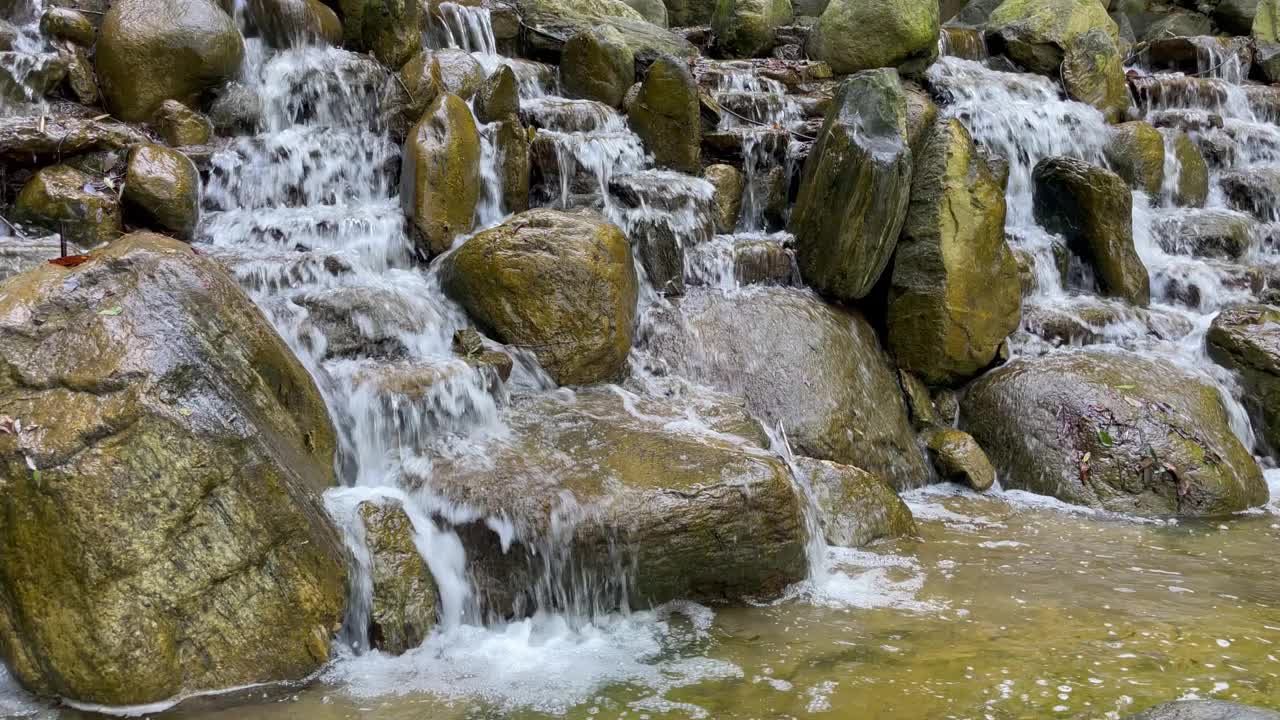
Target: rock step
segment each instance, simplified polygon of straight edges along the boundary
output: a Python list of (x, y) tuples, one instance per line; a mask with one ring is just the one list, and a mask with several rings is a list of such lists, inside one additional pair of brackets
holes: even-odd
[(731, 126), (746, 123), (781, 123), (788, 126), (801, 122), (803, 118), (803, 112), (797, 103), (789, 97), (770, 92), (745, 91), (733, 90), (718, 93), (714, 96), (722, 109), (729, 112), (728, 118), (722, 116), (722, 126), (727, 123)]
[(521, 119), (527, 125), (535, 128), (561, 132), (598, 133), (602, 132), (615, 133), (626, 131), (626, 121), (620, 113), (608, 105), (592, 100), (569, 99), (558, 97), (546, 97), (521, 101)]
[(694, 285), (704, 285), (724, 289), (753, 284), (791, 286), (802, 286), (792, 246), (794, 238), (788, 233), (763, 234), (759, 233), (743, 233), (734, 235), (717, 235), (711, 241), (690, 248), (688, 258), (688, 283)]
[(235, 210), (207, 213), (198, 231), (197, 240), (220, 249), (230, 249), (248, 256), (270, 256), (289, 251), (313, 251), (344, 252), (366, 267), (387, 268), (406, 264), (411, 256), (411, 245), (405, 233), (403, 215), (396, 201), (389, 200), (380, 203), (351, 205), (346, 204)]

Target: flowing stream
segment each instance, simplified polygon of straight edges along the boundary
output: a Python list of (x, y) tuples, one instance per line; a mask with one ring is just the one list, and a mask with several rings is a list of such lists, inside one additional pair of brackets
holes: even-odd
[[(1186, 695), (1273, 704), (1280, 691), (1280, 472), (1268, 471), (1273, 503), (1225, 523), (1144, 521), (1077, 508), (1017, 490), (977, 494), (942, 485), (907, 493), (922, 537), (880, 543), (865, 551), (828, 547), (812, 532), (809, 577), (776, 602), (727, 610), (679, 601), (650, 609), (616, 608), (629, 580), (624, 566), (586, 574), (557, 534), (537, 535), (507, 517), (448, 501), (432, 486), (432, 458), (471, 459), (490, 441), (511, 434), (511, 399), (558, 391), (530, 355), (518, 353), (509, 381), (460, 357), (454, 339), (471, 324), (431, 270), (415, 261), (395, 178), (400, 153), (379, 116), (386, 73), (364, 57), (329, 47), (270, 51), (250, 39), (242, 81), (263, 100), (258, 131), (232, 140), (214, 155), (202, 202), (198, 247), (226, 264), (317, 379), (340, 433), (341, 487), (325, 498), (355, 560), (348, 616), (333, 663), (307, 687), (259, 689), (185, 703), (167, 715), (176, 718), (671, 718), (1119, 717), (1129, 709)], [(1194, 258), (1161, 239), (1198, 214), (1231, 211), (1217, 190), (1204, 211), (1173, 208), (1170, 194), (1135, 194), (1134, 238), (1152, 276), (1153, 304), (1142, 310), (1096, 296), (1083, 269), (1060, 272), (1054, 238), (1036, 225), (1031, 210), (1031, 170), (1040, 158), (1066, 154), (1103, 164), (1108, 127), (1097, 110), (1065, 100), (1049, 79), (989, 69), (984, 49), (952, 39), (968, 58), (944, 57), (929, 72), (929, 83), (980, 144), (1010, 160), (1007, 234), (1031, 258), (1037, 283), (1012, 351), (1032, 355), (1086, 343), (1166, 357), (1220, 387), (1241, 439), (1253, 442), (1233, 379), (1204, 357), (1203, 336), (1216, 310), (1258, 292), (1239, 281), (1244, 265), (1270, 258), (1265, 225), (1256, 226), (1247, 255), (1234, 261)], [(561, 97), (547, 69), (498, 55), (487, 10), (443, 3), (442, 44), (470, 52), (488, 72), (510, 62), (518, 75), (524, 119), (553, 150), (556, 174), (535, 199), (544, 206), (599, 208), (639, 245), (670, 237), (688, 252), (676, 279), (718, 293), (748, 292), (739, 264), (744, 252), (783, 258), (775, 282), (796, 282), (785, 222), (768, 208), (769, 183), (793, 174), (801, 111), (781, 84), (728, 62), (701, 79), (726, 109), (719, 130), (742, 132), (745, 181), (740, 225), (724, 234), (713, 225), (713, 186), (703, 179), (657, 169), (621, 113), (598, 103)], [(371, 580), (361, 503), (402, 505), (440, 592), (440, 623), (422, 645), (398, 657), (367, 649)], [(1212, 172), (1279, 166), (1280, 127), (1253, 107), (1228, 68), (1202, 92), (1174, 92), (1176, 77), (1143, 112), (1211, 111), (1222, 115), (1227, 161)], [(518, 540), (546, 569), (526, 590), (533, 606), (522, 621), (487, 618), (456, 527), (481, 521), (508, 544)], [(704, 389), (684, 379), (649, 376), (637, 356), (622, 398), (669, 392), (693, 408)], [(491, 227), (503, 218), (491, 129), (482, 127), (485, 191), (476, 227)], [(77, 718), (91, 713), (50, 709), (24, 696), (0, 668), (0, 714)], [(658, 322), (661, 279), (640, 259), (642, 324)], [(1064, 314), (1083, 330), (1078, 336), (1050, 342), (1031, 330), (1047, 313)], [(567, 502), (555, 517), (569, 529), (592, 519)], [(707, 433), (691, 411), (663, 419)], [(787, 457), (785, 428), (779, 428), (771, 450)], [(812, 506), (804, 481), (795, 491)]]

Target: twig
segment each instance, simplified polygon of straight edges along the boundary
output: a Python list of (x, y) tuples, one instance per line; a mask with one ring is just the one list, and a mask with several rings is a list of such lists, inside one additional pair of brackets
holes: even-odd
[(2, 222), (7, 226), (15, 233), (18, 238), (26, 240), (27, 238), (16, 225), (9, 221), (0, 214), (0, 222)]

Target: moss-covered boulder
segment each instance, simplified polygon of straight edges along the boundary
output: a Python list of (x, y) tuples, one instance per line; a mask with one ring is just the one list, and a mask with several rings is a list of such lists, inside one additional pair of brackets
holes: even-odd
[(244, 51), (243, 41), (232, 18), (212, 0), (120, 0), (112, 3), (99, 32), (95, 60), (97, 74), (108, 110), (125, 121), (150, 121), (164, 100), (172, 98), (192, 105), (202, 92), (238, 76)]
[(1105, 156), (1110, 167), (1133, 188), (1142, 190), (1155, 199), (1161, 191), (1164, 181), (1165, 153), (1165, 140), (1160, 131), (1148, 123), (1140, 121), (1122, 123), (1112, 128), (1111, 135), (1105, 148)]
[[(428, 87), (436, 77), (437, 67), (439, 84), (443, 91), (451, 93), (464, 100), (470, 100), (485, 82), (486, 76), (483, 66), (468, 52), (455, 48), (418, 51), (402, 68), (401, 76), (420, 101), (431, 94)], [(411, 75), (413, 82), (408, 82)]]
[(914, 535), (917, 531), (911, 511), (890, 485), (881, 478), (857, 467), (797, 456), (794, 460), (795, 469), (802, 475), (814, 497), (826, 542), (831, 545), (843, 547), (861, 547), (879, 539)]
[(585, 30), (574, 34), (565, 44), (561, 60), (561, 81), (564, 91), (569, 97), (595, 100), (615, 108), (621, 107), (624, 96), (636, 80), (634, 53), (620, 32), (608, 25)]
[(207, 144), (213, 133), (212, 125), (209, 119), (176, 100), (166, 100), (161, 105), (156, 114), (153, 124), (157, 133), (166, 144), (176, 147)]
[(369, 553), (372, 593), (369, 617), (368, 636), (370, 647), (398, 655), (419, 646), (436, 624), (438, 599), (436, 585), (429, 569), (414, 541), (416, 529), (399, 500), (383, 499), (377, 502), (366, 501), (359, 504), (357, 510), (364, 527), (365, 544)]
[(121, 235), (121, 214), (116, 194), (103, 184), (100, 179), (67, 165), (56, 165), (41, 169), (22, 187), (14, 204), (12, 219), (19, 222), (29, 223), (60, 234), (70, 241), (85, 247), (90, 247), (114, 240)]
[(910, 193), (913, 159), (908, 141), (907, 102), (898, 74), (892, 69), (864, 71), (843, 82), (804, 166), (799, 193), (791, 214), (790, 230), (795, 237), (799, 266), (805, 281), (820, 292), (849, 302), (869, 294), (890, 261), (905, 219)]
[(1275, 43), (1280, 42), (1280, 3), (1276, 0), (1258, 0), (1252, 27), (1252, 35), (1257, 42), (1268, 43)]
[(440, 274), (447, 293), (466, 308), (469, 314), (503, 343), (529, 348), (558, 384), (583, 385), (615, 379), (622, 375), (631, 346), (638, 286), (630, 245), (620, 229), (591, 214), (537, 209), (514, 216), (501, 225), (473, 236), (445, 259)]
[(971, 384), (962, 402), (961, 425), (987, 450), (1006, 488), (1023, 488), (1074, 503), (1128, 514), (1206, 516), (1231, 513), (1266, 502), (1268, 492), (1256, 461), (1231, 430), (1229, 419), (1217, 389), (1171, 364), (1125, 352), (1061, 351), (1038, 358), (1016, 360)]
[(869, 323), (861, 315), (826, 304), (811, 292), (788, 288), (762, 287), (732, 297), (715, 290), (692, 289), (673, 309), (649, 344), (656, 368), (702, 382), (745, 399), (752, 413), (771, 426), (782, 426), (794, 451), (807, 456), (861, 467), (882, 477), (899, 489), (921, 486), (928, 479), (894, 370)]
[(346, 598), (346, 552), (321, 503), (320, 493), (334, 485), (335, 435), (317, 386), (255, 306), (221, 267), (175, 239), (135, 232), (73, 270), (46, 264), (8, 281), (0, 292), (0, 414), (22, 423), (22, 431), (0, 434), (0, 624), (0, 657), (23, 686), (38, 694), (112, 706), (150, 703), (201, 690), (306, 678), (326, 663)]
[(509, 65), (503, 64), (487, 77), (476, 92), (473, 105), (477, 120), (482, 123), (497, 122), (519, 116), (520, 108), (518, 81), (514, 72)]
[(134, 147), (129, 153), (123, 197), (127, 212), (144, 225), (175, 233), (180, 239), (191, 240), (198, 222), (199, 204), (200, 176), (193, 162), (183, 153), (158, 145), (149, 144)]
[(990, 14), (987, 28), (995, 48), (1032, 72), (1057, 77), (1068, 49), (1089, 32), (1096, 29), (1101, 30), (1115, 43), (1119, 42), (1119, 27), (1108, 14), (1106, 6), (1098, 0), (1006, 0)]
[(717, 6), (716, 0), (664, 0), (667, 10), (668, 23), (670, 27), (685, 27), (705, 25), (710, 25)]
[(32, 164), (44, 164), (58, 162), (59, 158), (107, 150), (120, 150), (133, 144), (149, 141), (145, 134), (127, 124), (88, 118), (78, 118), (65, 115), (39, 116), (5, 118), (0, 121), (0, 160), (20, 167)]
[(1259, 431), (1264, 449), (1274, 458), (1280, 458), (1280, 308), (1269, 305), (1245, 305), (1226, 308), (1215, 318), (1206, 338), (1209, 354), (1218, 363), (1239, 373), (1246, 388), (1243, 400)]
[(651, 65), (642, 83), (635, 101), (628, 109), (631, 127), (642, 139), (658, 165), (689, 174), (697, 174), (699, 169), (701, 138), (700, 108), (698, 87), (689, 69), (681, 60), (665, 55)]
[(936, 0), (882, 0), (875, 2), (860, 0), (832, 0), (826, 7), (809, 37), (808, 52), (813, 58), (826, 61), (835, 73), (842, 74), (877, 68), (895, 67), (905, 74), (920, 74), (937, 57), (940, 27), (939, 4)]
[(1066, 47), (1061, 68), (1061, 80), (1069, 98), (1096, 107), (1109, 122), (1117, 122), (1125, 117), (1131, 103), (1124, 67), (1125, 57), (1113, 35), (1103, 28), (1093, 28), (1077, 37)]
[(1135, 248), (1132, 233), (1132, 196), (1129, 187), (1117, 174), (1074, 158), (1054, 157), (1040, 161), (1034, 169), (1034, 211), (1037, 221), (1049, 231), (1063, 235), (1072, 251), (1087, 261), (1094, 270), (1101, 290), (1105, 295), (1122, 298), (1135, 305), (1146, 306), (1150, 301), (1150, 280), (1147, 270)]
[(248, 20), (269, 45), (278, 48), (286, 48), (298, 45), (322, 42), (337, 46), (343, 42), (342, 25), (333, 9), (318, 0), (249, 0), (246, 7)]
[(973, 376), (991, 363), (1001, 344), (1018, 326), (1021, 307), (1021, 289), (1017, 264), (1005, 240), (1005, 189), (988, 167), (961, 121), (952, 118), (935, 124), (915, 165), (909, 209), (893, 265), (887, 318), (888, 344), (899, 366), (934, 384), (955, 384)]
[[(773, 598), (807, 574), (803, 510), (786, 462), (761, 448), (762, 431), (740, 406), (725, 398), (699, 398), (693, 408), (606, 389), (588, 389), (574, 395), (548, 394), (515, 400), (505, 414), (510, 438), (496, 438), (462, 457), (433, 460), (431, 490), (515, 529), (512, 537), (501, 538), (485, 525), (461, 534), (473, 575), (494, 614), (525, 614), (538, 607), (563, 606), (564, 598), (591, 598), (594, 610), (617, 608), (625, 598), (632, 608), (645, 608), (678, 598), (711, 603)], [(695, 412), (711, 431), (689, 428), (688, 413)], [(482, 591), (495, 587), (502, 599)]]
[(44, 12), (40, 19), (40, 30), (47, 37), (66, 40), (84, 47), (90, 47), (94, 44), (96, 37), (96, 29), (85, 15), (73, 9), (58, 7), (51, 7)]
[(412, 57), (422, 46), (421, 36), (423, 4), (417, 0), (330, 0), (337, 4), (341, 14), (344, 46), (348, 49), (371, 53), (384, 64), (393, 69), (400, 67)]
[(972, 436), (965, 432), (951, 428), (936, 428), (925, 433), (925, 442), (934, 468), (941, 479), (966, 485), (978, 491), (989, 490), (995, 483), (995, 471), (988, 457)]
[(733, 232), (736, 227), (741, 210), (744, 181), (742, 173), (732, 166), (724, 164), (714, 164), (704, 168), (703, 177), (715, 187), (715, 226), (716, 232), (724, 234)]
[(669, 24), (667, 9), (663, 0), (624, 0), (625, 3), (642, 16), (644, 20), (660, 28), (667, 28)]
[(717, 49), (728, 58), (748, 58), (767, 55), (776, 44), (776, 28), (790, 23), (794, 17), (790, 0), (718, 0), (712, 22), (712, 28)]
[(578, 32), (608, 26), (620, 32), (642, 66), (651, 63), (663, 54), (683, 58), (698, 56), (698, 50), (684, 37), (646, 20), (643, 15), (623, 0), (516, 0), (523, 24), (534, 31), (525, 36), (525, 50), (535, 56), (555, 57), (559, 55), (566, 41)]
[(496, 149), (503, 211), (507, 213), (523, 212), (529, 208), (532, 164), (532, 149), (528, 130), (512, 116), (507, 120), (499, 122), (493, 130)]
[(1207, 163), (1200, 149), (1187, 133), (1176, 129), (1171, 149), (1176, 159), (1179, 173), (1175, 189), (1174, 199), (1177, 204), (1188, 207), (1202, 207), (1207, 200), (1209, 191), (1209, 175)]
[(457, 236), (472, 230), (480, 191), (480, 139), (471, 110), (462, 99), (450, 93), (442, 93), (432, 103), (423, 117), (411, 130), (405, 142), (401, 174), (401, 202), (407, 217), (411, 223), (418, 246), (425, 254), (434, 255), (447, 251)]

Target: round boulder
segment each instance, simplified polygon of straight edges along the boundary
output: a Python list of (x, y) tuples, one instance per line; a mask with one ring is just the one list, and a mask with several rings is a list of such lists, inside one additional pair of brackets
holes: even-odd
[(182, 153), (159, 145), (148, 144), (134, 147), (129, 153), (123, 198), (128, 211), (136, 215), (142, 224), (175, 233), (180, 239), (191, 241), (198, 220), (199, 206), (200, 177), (194, 163)]
[(937, 57), (940, 29), (939, 3), (935, 0), (830, 0), (809, 38), (809, 53), (813, 58), (826, 61), (836, 74), (847, 74), (870, 69), (891, 67), (900, 69), (904, 74), (920, 74)]
[(775, 45), (777, 28), (791, 22), (793, 18), (791, 0), (718, 0), (712, 22), (712, 29), (715, 35), (717, 48), (728, 58), (749, 58), (767, 55)]
[(633, 52), (620, 32), (608, 25), (580, 31), (569, 38), (565, 45), (561, 61), (561, 82), (568, 97), (595, 100), (615, 108), (620, 107), (625, 94), (635, 82), (635, 60)]
[(412, 224), (419, 248), (427, 255), (436, 255), (450, 249), (455, 237), (472, 230), (480, 191), (480, 136), (470, 109), (462, 99), (450, 93), (442, 93), (432, 103), (423, 117), (411, 130), (405, 143), (401, 174), (401, 202), (407, 217)]
[(991, 13), (987, 24), (989, 41), (994, 44), (993, 50), (1003, 53), (1032, 72), (1053, 77), (1057, 77), (1068, 49), (1080, 38), (1095, 29), (1100, 29), (1114, 43), (1119, 43), (1119, 28), (1108, 14), (1105, 4), (1095, 0), (1006, 0)]
[(87, 248), (115, 240), (121, 233), (121, 221), (119, 205), (115, 194), (98, 179), (68, 165), (56, 165), (40, 169), (23, 187), (14, 203), (13, 220), (30, 223), (61, 234), (65, 239)]
[(828, 544), (843, 547), (861, 547), (879, 539), (914, 535), (917, 530), (911, 511), (889, 484), (879, 477), (856, 467), (798, 456), (793, 459), (798, 474), (803, 474), (816, 503), (825, 539)]
[(1165, 141), (1160, 131), (1148, 123), (1140, 121), (1121, 123), (1113, 128), (1105, 152), (1107, 160), (1113, 170), (1133, 188), (1142, 190), (1154, 198), (1160, 193), (1164, 183)]

